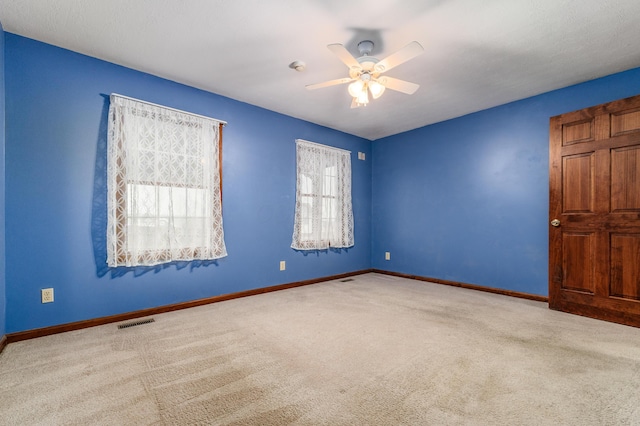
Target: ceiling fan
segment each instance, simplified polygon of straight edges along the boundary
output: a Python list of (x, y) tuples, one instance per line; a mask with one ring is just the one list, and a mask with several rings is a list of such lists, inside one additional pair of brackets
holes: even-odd
[(331, 44), (327, 46), (349, 69), (349, 77), (337, 79), (305, 86), (309, 91), (330, 86), (349, 83), (348, 91), (352, 98), (351, 109), (368, 105), (370, 92), (373, 99), (379, 98), (387, 88), (407, 94), (413, 94), (419, 88), (418, 84), (382, 75), (393, 68), (423, 53), (424, 49), (418, 42), (414, 41), (408, 44), (401, 49), (382, 60), (370, 56), (374, 43), (369, 40), (364, 40), (357, 45), (360, 57), (354, 58), (342, 44)]

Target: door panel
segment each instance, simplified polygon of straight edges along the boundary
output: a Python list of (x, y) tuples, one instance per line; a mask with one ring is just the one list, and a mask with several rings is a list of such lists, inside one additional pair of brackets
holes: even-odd
[(611, 113), (611, 118), (612, 136), (617, 136), (625, 133), (630, 132), (636, 131), (640, 129), (640, 110), (635, 109), (628, 110), (612, 114)]
[(640, 95), (602, 105), (554, 117), (550, 121), (550, 220), (557, 219), (556, 226), (549, 226), (549, 308), (640, 327)]
[(568, 156), (563, 158), (563, 213), (584, 213), (593, 212), (594, 206), (594, 198), (595, 182), (594, 177), (595, 153), (586, 153), (578, 155)]
[(628, 211), (636, 212), (640, 211), (640, 172), (640, 146), (634, 146), (630, 147), (611, 150), (611, 193), (612, 211), (616, 212), (623, 211)]
[(573, 144), (592, 140), (594, 139), (593, 130), (594, 120), (584, 120), (575, 122), (567, 123), (562, 126), (563, 135), (562, 139), (563, 145)]
[(628, 299), (636, 300), (640, 300), (640, 286), (637, 285), (640, 280), (640, 234), (613, 234), (611, 237), (611, 277), (610, 292), (612, 296)]
[(563, 268), (564, 274), (562, 282), (562, 286), (563, 290), (570, 290), (584, 292), (593, 294), (595, 289), (594, 275), (593, 254), (595, 246), (594, 241), (594, 233), (578, 233), (566, 232), (562, 234), (563, 240), (563, 245), (562, 249), (563, 257)]

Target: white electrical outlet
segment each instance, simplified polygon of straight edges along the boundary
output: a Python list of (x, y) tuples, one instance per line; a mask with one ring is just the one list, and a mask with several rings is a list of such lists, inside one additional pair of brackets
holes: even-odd
[(280, 271), (282, 271), (286, 270), (286, 263), (283, 259), (283, 261), (280, 261)]
[(41, 289), (41, 303), (49, 303), (54, 302), (54, 289), (52, 288), (47, 288), (45, 289)]
[(390, 252), (385, 252), (385, 260), (388, 260), (386, 261), (390, 260)]

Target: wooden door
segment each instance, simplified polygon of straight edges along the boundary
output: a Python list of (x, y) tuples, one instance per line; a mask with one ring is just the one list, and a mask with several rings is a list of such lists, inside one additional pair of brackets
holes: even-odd
[(553, 309), (634, 326), (640, 327), (640, 96), (621, 100), (554, 117), (550, 121), (550, 142), (549, 307)]

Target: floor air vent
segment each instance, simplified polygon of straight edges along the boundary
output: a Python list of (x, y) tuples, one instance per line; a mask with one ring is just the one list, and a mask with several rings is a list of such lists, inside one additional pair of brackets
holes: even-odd
[(147, 319), (131, 322), (118, 325), (118, 329), (123, 329), (132, 327), (136, 326), (155, 322), (153, 318), (149, 319)]
[(354, 279), (352, 278), (346, 278), (348, 279), (344, 279), (339, 282), (347, 282), (354, 281)]

